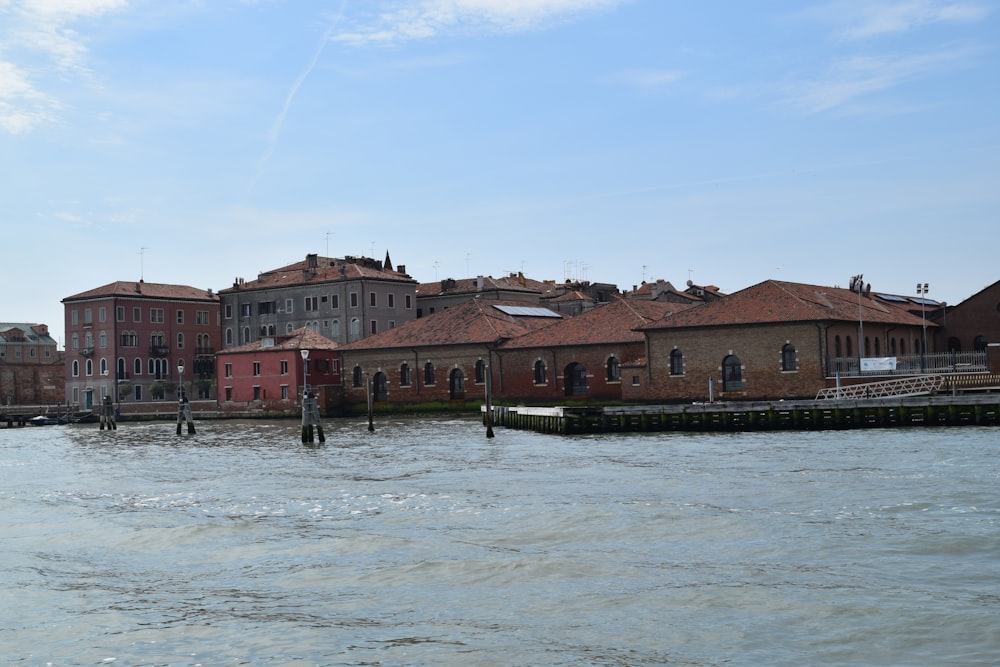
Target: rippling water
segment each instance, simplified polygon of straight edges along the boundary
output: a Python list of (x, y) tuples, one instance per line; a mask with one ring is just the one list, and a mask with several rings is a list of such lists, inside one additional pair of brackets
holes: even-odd
[(197, 435), (177, 437), (172, 424), (124, 424), (112, 433), (88, 425), (0, 430), (0, 663), (25, 665), (994, 665), (1000, 657), (1000, 430), (973, 428), (734, 434), (657, 434), (562, 437), (499, 429), (491, 441), (473, 419), (384, 420), (369, 434), (366, 422), (327, 422), (324, 446), (304, 447), (297, 422), (199, 422)]

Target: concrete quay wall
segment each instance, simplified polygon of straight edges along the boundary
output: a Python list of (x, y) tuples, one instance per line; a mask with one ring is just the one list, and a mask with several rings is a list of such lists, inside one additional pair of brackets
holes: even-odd
[(902, 397), (877, 399), (695, 403), (684, 405), (609, 406), (603, 407), (559, 407), (493, 406), (493, 424), (500, 427), (561, 434), (658, 431), (745, 431), (838, 429), (969, 425), (1000, 426), (1000, 394), (974, 394), (976, 395)]

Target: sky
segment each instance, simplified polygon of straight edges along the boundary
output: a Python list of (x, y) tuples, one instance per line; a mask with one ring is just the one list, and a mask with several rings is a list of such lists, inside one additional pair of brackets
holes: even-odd
[(610, 282), (625, 290), (655, 279), (715, 286), (728, 293), (771, 279), (844, 287), (859, 272), (875, 291), (912, 295), (926, 282), (930, 298), (956, 304), (1000, 279), (1000, 5), (993, 0), (780, 0), (735, 2), (702, 0), (0, 0), (0, 272), (5, 282), (0, 321), (46, 323), (63, 343), (63, 298), (118, 280), (181, 284), (218, 290), (307, 255), (389, 257), (419, 282), (519, 272), (538, 280)]

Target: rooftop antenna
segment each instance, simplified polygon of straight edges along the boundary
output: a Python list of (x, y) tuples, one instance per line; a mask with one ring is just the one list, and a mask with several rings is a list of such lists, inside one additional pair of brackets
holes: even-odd
[(438, 278), (438, 268), (440, 264), (436, 259), (433, 264), (434, 269), (435, 273), (435, 280), (439, 279)]
[(642, 281), (645, 282), (646, 277), (646, 273), (648, 266), (644, 264), (642, 267)]
[(148, 248), (144, 247), (140, 247), (139, 251), (140, 261), (140, 280), (144, 282), (144, 251)]
[(466, 276), (470, 276), (470, 261), (471, 253), (467, 252), (466, 257)]
[(335, 234), (331, 232), (326, 232), (325, 234), (326, 246), (326, 256), (329, 257), (329, 243), (330, 237)]

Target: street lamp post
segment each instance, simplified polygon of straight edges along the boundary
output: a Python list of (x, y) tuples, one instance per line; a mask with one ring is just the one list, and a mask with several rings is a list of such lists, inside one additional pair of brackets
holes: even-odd
[(921, 362), (922, 370), (926, 371), (927, 332), (927, 328), (925, 312), (926, 295), (928, 294), (929, 286), (926, 282), (922, 284), (918, 282), (916, 286), (917, 294), (920, 298), (922, 318), (922, 334), (923, 336)]
[(308, 395), (308, 380), (307, 382), (308, 368), (307, 363), (309, 356), (309, 350), (303, 348), (300, 352), (303, 364), (303, 392), (302, 396), (303, 400), (303, 405), (305, 405), (305, 401)]
[(182, 428), (181, 423), (186, 421), (188, 434), (194, 434), (195, 430), (191, 408), (184, 389), (183, 377), (184, 367), (183, 360), (178, 360), (177, 367), (178, 375), (179, 379), (178, 384), (178, 412), (176, 428), (176, 434), (181, 436)]

